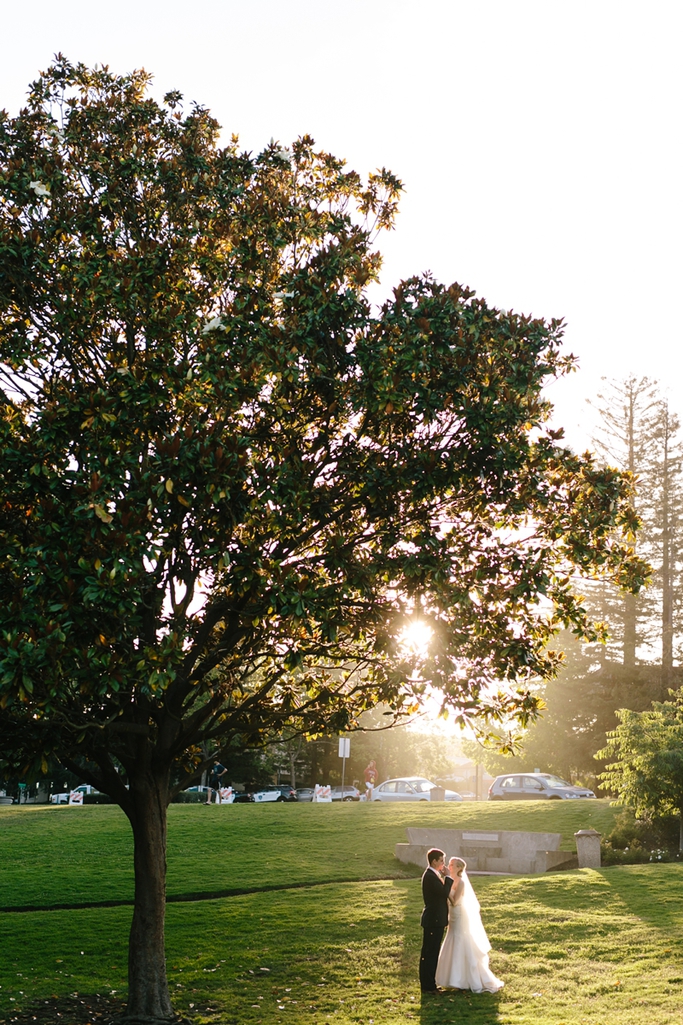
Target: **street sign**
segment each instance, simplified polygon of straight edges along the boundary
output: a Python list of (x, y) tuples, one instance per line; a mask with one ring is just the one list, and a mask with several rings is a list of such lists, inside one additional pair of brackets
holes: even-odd
[(350, 755), (350, 738), (339, 736), (338, 756), (343, 759), (342, 766), (342, 800), (344, 799), (345, 793), (344, 789), (346, 760)]

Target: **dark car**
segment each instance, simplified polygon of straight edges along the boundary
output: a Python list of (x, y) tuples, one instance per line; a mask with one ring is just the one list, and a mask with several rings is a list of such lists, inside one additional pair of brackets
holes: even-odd
[(354, 786), (346, 785), (343, 788), (339, 786), (331, 788), (331, 795), (332, 801), (360, 801), (360, 791)]
[(495, 779), (489, 788), (488, 795), (489, 800), (519, 800), (542, 799), (554, 800), (567, 799), (595, 798), (595, 793), (586, 787), (573, 785), (559, 777), (548, 773), (517, 773), (501, 775)]
[(290, 785), (286, 784), (282, 784), (275, 787), (279, 794), (278, 800), (282, 801), (295, 802), (297, 799), (297, 790)]
[(296, 793), (296, 798), (298, 802), (311, 802), (314, 794), (314, 789), (309, 787), (304, 788), (297, 788)]

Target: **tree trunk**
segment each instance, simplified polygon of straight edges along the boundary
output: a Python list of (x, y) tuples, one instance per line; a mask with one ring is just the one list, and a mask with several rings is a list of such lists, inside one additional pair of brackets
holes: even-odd
[[(636, 663), (637, 634), (637, 604), (636, 597), (630, 593), (624, 596), (623, 661), (623, 665), (628, 668), (634, 668)], [(637, 469), (636, 462), (636, 441), (635, 437), (636, 419), (636, 409), (638, 398), (638, 391), (633, 385), (629, 388), (627, 422), (627, 447), (628, 455), (627, 468), (631, 474), (635, 474)]]
[(129, 813), (134, 839), (135, 898), (134, 911), (130, 934), (128, 974), (129, 987), (127, 1011), (124, 1020), (128, 1025), (153, 1025), (176, 1020), (172, 1007), (166, 974), (164, 925), (165, 921), (165, 894), (168, 780), (157, 778), (146, 772), (141, 779), (131, 780), (132, 809)]
[(673, 591), (670, 552), (670, 543), (668, 517), (668, 509), (665, 505), (664, 514), (665, 518), (662, 535), (663, 550), (662, 573), (662, 676), (663, 692), (662, 699), (665, 700), (672, 685), (673, 671)]
[(679, 809), (679, 851), (683, 853), (683, 805)]
[(633, 669), (636, 664), (637, 634), (637, 600), (635, 596), (631, 594), (624, 594), (623, 607), (624, 611), (623, 620), (623, 664), (626, 668)]
[(669, 421), (668, 404), (663, 407), (662, 454), (662, 494), (661, 509), (662, 531), (662, 676), (663, 692), (662, 699), (666, 700), (668, 692), (672, 685), (673, 665), (673, 588), (671, 550), (671, 519), (670, 508), (671, 486), (671, 470), (669, 453), (671, 426)]

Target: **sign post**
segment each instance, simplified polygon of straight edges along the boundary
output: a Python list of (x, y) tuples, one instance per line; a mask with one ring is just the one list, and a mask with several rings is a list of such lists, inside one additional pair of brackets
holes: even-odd
[(350, 738), (340, 736), (339, 741), (338, 756), (343, 759), (342, 774), (342, 803), (344, 799), (345, 763), (350, 754)]

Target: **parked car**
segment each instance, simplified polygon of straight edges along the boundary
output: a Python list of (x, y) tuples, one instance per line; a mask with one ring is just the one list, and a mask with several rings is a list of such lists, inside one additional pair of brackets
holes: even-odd
[(234, 790), (234, 796), (233, 803), (253, 803), (253, 795), (246, 791), (240, 791)]
[(360, 791), (354, 786), (350, 785), (346, 785), (343, 788), (339, 786), (331, 788), (331, 793), (332, 801), (360, 801)]
[(50, 794), (50, 802), (54, 804), (68, 804), (71, 792), (81, 792), (85, 795), (100, 794), (92, 785), (82, 784), (75, 787), (73, 791), (56, 793)]
[(297, 791), (289, 785), (283, 784), (281, 785), (270, 785), (262, 787), (252, 793), (253, 802), (260, 803), (277, 801), (282, 802), (293, 802), (297, 800)]
[(548, 773), (518, 773), (501, 775), (496, 778), (489, 788), (488, 795), (489, 800), (519, 800), (542, 799), (554, 800), (565, 799), (595, 798), (595, 792), (585, 787), (572, 785), (559, 777)]
[[(186, 789), (180, 794), (176, 800), (180, 803), (191, 803), (195, 804), (204, 803), (208, 803), (208, 795), (211, 795), (211, 804), (215, 803), (216, 799), (216, 793), (215, 789), (207, 786), (196, 785)], [(233, 790), (233, 798), (232, 803), (252, 803), (252, 795), (243, 791)], [(189, 795), (184, 798), (183, 795)]]
[[(403, 777), (385, 781), (374, 788), (372, 794), (372, 801), (427, 801), (431, 800), (430, 793), (437, 785), (423, 777)], [(463, 797), (458, 793), (451, 790), (445, 790), (445, 801), (461, 801)]]
[(298, 802), (311, 802), (314, 794), (314, 789), (306, 787), (307, 788), (297, 788), (296, 793), (296, 798)]

